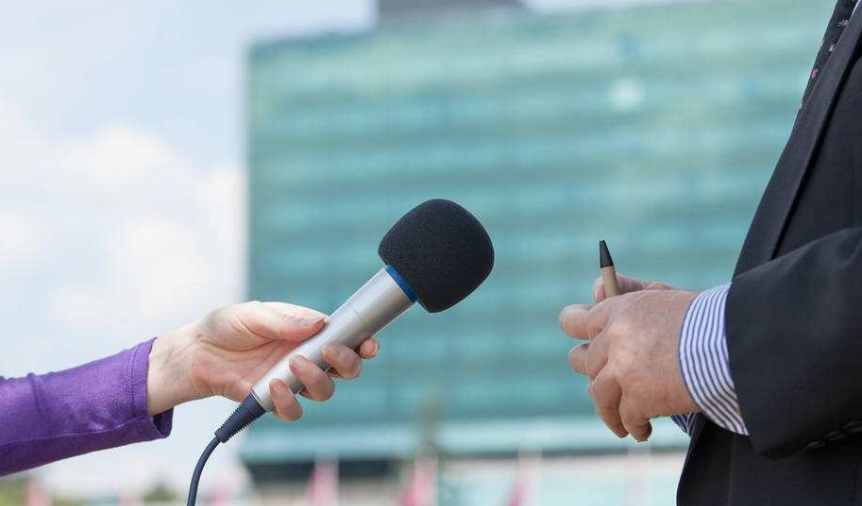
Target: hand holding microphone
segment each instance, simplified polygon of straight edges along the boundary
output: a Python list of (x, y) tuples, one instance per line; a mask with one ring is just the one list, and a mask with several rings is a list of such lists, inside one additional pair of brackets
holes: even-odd
[(272, 386), (284, 383), (294, 394), (304, 388), (297, 371), (290, 367), (295, 361), (304, 359), (322, 369), (330, 367), (323, 350), (332, 346), (357, 347), (381, 330), (417, 302), (429, 312), (440, 312), (452, 307), (472, 293), (490, 274), (494, 260), (493, 246), (487, 232), (475, 217), (459, 205), (447, 200), (436, 199), (424, 202), (403, 216), (386, 234), (379, 245), (378, 253), (385, 265), (328, 317), (324, 326), (314, 337), (285, 355), (254, 384), (251, 391), (236, 410), (215, 433), (215, 437), (204, 451), (193, 474), (188, 501), (189, 506), (194, 505), (197, 486), (203, 466), (217, 445), (225, 442), (265, 413), (276, 409)]
[[(287, 303), (254, 301), (217, 309), (199, 320), (159, 337), (154, 343), (150, 353), (147, 380), (147, 410), (152, 417), (182, 403), (217, 395), (240, 401), (247, 395), (253, 383), (285, 355), (324, 327), (325, 315), (316, 311)], [(379, 343), (371, 337), (362, 343), (355, 351), (337, 343), (324, 349), (322, 354), (330, 373), (313, 364), (297, 362), (290, 365), (304, 389), (299, 393), (315, 401), (325, 401), (333, 395), (335, 386), (330, 375), (350, 380), (357, 377), (361, 368), (361, 359), (372, 359), (378, 352)], [(274, 406), (273, 414), (285, 420), (296, 420), (302, 415), (302, 407), (285, 383), (272, 385)]]

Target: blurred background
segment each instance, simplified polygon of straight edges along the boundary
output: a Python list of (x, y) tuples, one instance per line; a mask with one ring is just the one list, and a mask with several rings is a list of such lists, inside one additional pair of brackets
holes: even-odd
[[(344, 506), (445, 506), (672, 505), (688, 438), (667, 420), (659, 420), (646, 445), (617, 440), (595, 417), (582, 380), (569, 371), (566, 354), (572, 343), (557, 328), (557, 313), (567, 303), (587, 302), (597, 270), (597, 241), (607, 239), (620, 272), (699, 290), (728, 280), (757, 201), (786, 141), (833, 2), (766, 0), (663, 1), (659, 0), (417, 0), (261, 1), (251, 7), (198, 1), (0, 2), (0, 24), (0, 358), (0, 375), (9, 377), (66, 368), (116, 352), (192, 320), (219, 306), (249, 299), (285, 300), (330, 312), (380, 267), (376, 243), (397, 217), (428, 197), (458, 200), (486, 225), (498, 251), (495, 272), (474, 295), (448, 312), (430, 316), (416, 308), (384, 332), (380, 357), (365, 366), (361, 381), (339, 384), (333, 402), (306, 406), (306, 418), (291, 425), (265, 417), (241, 437), (218, 449), (203, 475), (201, 504)], [(213, 399), (177, 408), (171, 438), (72, 459), (0, 480), (0, 506), (182, 504), (194, 462), (233, 403)]]

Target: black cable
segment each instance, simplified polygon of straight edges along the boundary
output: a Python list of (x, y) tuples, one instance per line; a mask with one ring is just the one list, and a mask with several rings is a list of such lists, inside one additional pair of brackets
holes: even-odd
[(251, 393), (235, 410), (215, 433), (215, 436), (202, 453), (196, 466), (191, 481), (187, 502), (187, 506), (194, 506), (196, 501), (197, 491), (203, 468), (215, 448), (221, 443), (225, 443), (232, 437), (242, 430), (266, 412)]
[(214, 437), (201, 455), (195, 468), (191, 481), (187, 503), (187, 506), (194, 506), (196, 501), (197, 491), (201, 475), (205, 464), (214, 450), (220, 443), (218, 438)]

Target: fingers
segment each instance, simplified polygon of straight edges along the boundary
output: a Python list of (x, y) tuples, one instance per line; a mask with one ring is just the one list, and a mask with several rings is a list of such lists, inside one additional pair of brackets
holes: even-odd
[(237, 317), (249, 332), (258, 336), (274, 340), (278, 339), (296, 342), (300, 342), (312, 336), (324, 325), (325, 315), (309, 309), (282, 303), (271, 303), (249, 302), (237, 306)]
[(584, 305), (570, 305), (563, 308), (560, 314), (559, 320), (561, 330), (568, 335), (580, 339), (588, 339), (594, 335), (588, 331), (589, 313), (592, 306)]
[(302, 416), (303, 410), (301, 406), (285, 381), (279, 379), (275, 379), (269, 384), (271, 398), (275, 408), (274, 415), (284, 420), (291, 421), (296, 421)]
[[(330, 399), (334, 395), (335, 386), (331, 376), (336, 376), (348, 379), (356, 378), (360, 374), (362, 362), (361, 358), (370, 359), (377, 355), (379, 348), (379, 342), (373, 338), (369, 338), (360, 345), (358, 353), (341, 344), (329, 345), (322, 349), (323, 358), (333, 369), (329, 373), (304, 357), (298, 356), (291, 361), (290, 369), (304, 387), (300, 394), (312, 400), (322, 402)], [(275, 414), (280, 418), (292, 421), (299, 419), (303, 411), (295, 396), (283, 380), (273, 380), (270, 385), (270, 391), (275, 407)]]
[(379, 342), (373, 338), (369, 338), (361, 344), (358, 350), (361, 358), (367, 360), (376, 357), (379, 352)]
[(649, 418), (644, 415), (624, 397), (620, 383), (609, 370), (602, 370), (589, 385), (588, 391), (593, 400), (597, 414), (611, 431), (620, 438), (630, 435), (639, 442), (647, 441), (651, 434), (652, 428)]
[[(676, 288), (669, 285), (662, 283), (650, 281), (642, 281), (635, 278), (628, 277), (617, 273), (617, 283), (620, 294), (624, 294), (644, 290), (671, 290)], [(594, 282), (592, 290), (594, 301), (598, 303), (606, 299), (603, 282), (600, 275)]]
[(335, 387), (332, 378), (318, 366), (302, 356), (296, 356), (290, 363), (290, 369), (296, 377), (305, 387), (302, 394), (312, 400), (317, 401), (325, 401), (331, 398), (334, 393)]
[(608, 302), (594, 306), (582, 305), (571, 305), (564, 308), (560, 314), (560, 326), (562, 331), (572, 337), (579, 339), (591, 339), (600, 333), (606, 324), (610, 315), (610, 307)]
[(632, 405), (623, 398), (619, 404), (619, 414), (626, 431), (631, 434), (633, 438), (639, 442), (643, 442), (647, 440), (651, 434), (652, 428), (649, 418), (644, 416)]
[(572, 348), (569, 353), (569, 363), (571, 368), (576, 374), (587, 375), (586, 366), (590, 343), (585, 343)]
[(362, 366), (362, 362), (358, 353), (341, 344), (331, 344), (326, 346), (322, 350), (322, 355), (325, 362), (329, 364), (340, 377), (346, 379), (353, 379), (358, 376)]
[(576, 373), (588, 376), (591, 380), (596, 378), (608, 362), (608, 353), (607, 340), (600, 335), (589, 342), (572, 348), (569, 353), (569, 362), (572, 369)]
[[(620, 274), (616, 274), (617, 284), (620, 294), (630, 293), (628, 292), (638, 291), (643, 289), (643, 282), (634, 278), (631, 278)], [(592, 291), (594, 299), (596, 303), (600, 302), (606, 299), (606, 295), (603, 280), (600, 275), (594, 282)]]
[[(616, 275), (619, 292), (621, 294), (644, 290), (661, 289), (670, 289), (669, 285), (648, 281), (644, 281), (619, 274)], [(606, 299), (606, 295), (601, 275), (594, 282), (592, 291), (594, 299), (596, 303), (600, 302)]]
[(620, 404), (622, 395), (622, 391), (618, 381), (610, 372), (601, 372), (590, 384), (588, 391), (594, 402), (597, 414), (611, 431), (618, 437), (622, 438), (626, 437), (629, 433), (621, 418), (620, 409)]

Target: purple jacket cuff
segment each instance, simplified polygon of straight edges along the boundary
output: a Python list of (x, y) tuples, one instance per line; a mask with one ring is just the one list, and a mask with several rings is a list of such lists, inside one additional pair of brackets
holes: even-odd
[(167, 437), (170, 433), (172, 424), (172, 409), (154, 417), (147, 416), (147, 379), (148, 361), (153, 339), (118, 354), (71, 369), (42, 375), (31, 374), (24, 378), (0, 379), (0, 456), (0, 476), (24, 470), (58, 460), (98, 450)]

